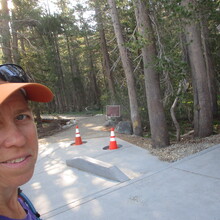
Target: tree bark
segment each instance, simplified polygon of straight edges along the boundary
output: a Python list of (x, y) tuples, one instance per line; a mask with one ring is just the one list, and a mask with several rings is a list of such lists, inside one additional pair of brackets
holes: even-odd
[(122, 33), (121, 26), (119, 19), (117, 10), (115, 0), (108, 0), (108, 3), (110, 7), (110, 11), (113, 24), (114, 30), (116, 37), (120, 55), (122, 62), (123, 67), (126, 77), (127, 82), (129, 99), (130, 105), (130, 110), (131, 118), (133, 129), (134, 134), (137, 135), (142, 136), (142, 128), (141, 121), (138, 109), (137, 96), (135, 87), (135, 83), (131, 62), (129, 57), (127, 47), (126, 49), (125, 44)]
[(72, 95), (73, 110), (77, 111), (81, 111), (84, 109), (86, 101), (86, 97), (85, 90), (82, 80), (81, 72), (79, 66), (76, 52), (75, 51), (73, 38), (72, 38), (68, 36), (67, 38), (68, 40), (67, 45), (68, 43), (68, 49), (70, 58), (71, 72), (71, 78), (75, 93), (73, 94)]
[(156, 48), (154, 36), (153, 31), (149, 17), (149, 11), (144, 1), (140, 0), (134, 0), (135, 8), (135, 13), (139, 31), (142, 39), (141, 40), (147, 41), (142, 48), (142, 52), (144, 68), (145, 81), (145, 85), (147, 100), (148, 110), (150, 125), (152, 144), (154, 148), (159, 147), (164, 147), (169, 145), (169, 139), (167, 126), (160, 91), (160, 86), (159, 75), (155, 68), (155, 61), (157, 56), (156, 52)]
[(91, 89), (89, 94), (92, 96), (92, 100), (91, 100), (93, 105), (98, 105), (96, 106), (100, 107), (99, 93), (99, 89), (97, 83), (95, 71), (94, 65), (93, 56), (91, 52), (91, 49), (89, 40), (87, 34), (85, 34), (85, 40), (88, 52), (89, 67), (89, 71), (90, 87)]
[[(192, 20), (186, 22), (185, 27), (185, 31), (187, 46), (190, 62), (192, 77), (194, 96), (194, 135), (197, 137), (205, 137), (211, 135), (213, 131), (213, 124), (212, 109), (210, 97), (210, 93), (209, 88), (207, 83), (208, 81), (206, 69), (205, 62), (203, 55), (201, 39), (201, 34), (198, 23), (194, 19), (190, 19)], [(188, 6), (192, 3), (195, 7), (195, 1), (187, 0), (182, 0), (182, 5), (185, 6), (187, 10), (190, 10)]]
[(111, 104), (115, 104), (116, 100), (115, 90), (113, 80), (112, 74), (110, 66), (110, 60), (108, 51), (107, 46), (105, 34), (103, 26), (102, 16), (101, 11), (99, 4), (99, 3), (97, 0), (95, 1), (96, 5), (95, 10), (97, 22), (98, 24), (99, 33), (101, 46), (101, 49), (103, 57), (103, 62), (104, 72), (106, 76), (108, 84), (108, 88), (110, 93), (110, 96)]
[(205, 61), (207, 74), (209, 91), (210, 91), (210, 95), (212, 110), (213, 116), (217, 116), (218, 112), (217, 97), (217, 91), (216, 78), (214, 70), (214, 66), (212, 60), (212, 54), (210, 50), (208, 39), (209, 39), (209, 31), (208, 29), (207, 18), (203, 16), (205, 15), (201, 15), (201, 20), (200, 24), (201, 28), (201, 36), (204, 54)]
[(70, 112), (76, 110), (71, 107), (74, 106), (74, 108), (77, 104), (77, 101), (76, 88), (75, 84), (73, 78), (74, 80), (74, 65), (71, 52), (70, 45), (69, 37), (65, 32), (65, 37), (67, 46), (68, 56), (69, 64), (72, 78), (70, 79), (72, 79), (72, 83), (71, 84), (68, 92), (70, 97), (70, 101), (69, 103), (70, 105), (68, 107)]
[(57, 34), (54, 34), (52, 38), (53, 40), (55, 53), (55, 61), (54, 59), (55, 72), (57, 73), (58, 81), (57, 81), (60, 91), (62, 95), (62, 100), (61, 98), (62, 105), (61, 110), (62, 108), (61, 112), (66, 112), (68, 104), (67, 99), (67, 95), (65, 87), (64, 75), (61, 62), (60, 53), (58, 42), (58, 38)]
[(13, 11), (17, 9), (14, 5), (15, 9), (11, 11), (12, 15), (11, 29), (12, 35), (12, 50), (13, 58), (13, 62), (19, 64), (20, 62), (20, 56), (18, 46), (18, 38), (17, 27), (18, 23), (16, 22), (15, 11)]
[(11, 44), (11, 37), (9, 25), (10, 19), (9, 11), (8, 7), (7, 0), (1, 0), (2, 9), (0, 25), (0, 32), (2, 36), (2, 43), (3, 61), (6, 63), (12, 63), (13, 61), (12, 62)]

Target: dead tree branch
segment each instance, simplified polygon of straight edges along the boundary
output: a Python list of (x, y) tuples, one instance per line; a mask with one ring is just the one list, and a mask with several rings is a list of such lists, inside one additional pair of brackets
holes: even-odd
[(185, 79), (181, 81), (180, 82), (178, 88), (177, 95), (171, 107), (170, 111), (173, 122), (176, 129), (176, 141), (180, 141), (180, 127), (178, 122), (176, 118), (175, 111), (175, 109), (177, 105), (179, 98), (179, 96), (182, 90), (184, 91), (182, 92), (186, 92), (187, 89), (189, 85), (187, 83)]

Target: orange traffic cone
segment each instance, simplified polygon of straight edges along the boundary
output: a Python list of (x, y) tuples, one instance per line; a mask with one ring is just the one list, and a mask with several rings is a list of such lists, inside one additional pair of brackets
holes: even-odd
[(111, 128), (110, 139), (109, 150), (119, 149), (118, 148), (118, 146), (116, 141), (114, 132), (114, 128)]
[(74, 145), (81, 145), (83, 143), (81, 138), (79, 130), (78, 125), (76, 125), (76, 132), (75, 137), (75, 141)]

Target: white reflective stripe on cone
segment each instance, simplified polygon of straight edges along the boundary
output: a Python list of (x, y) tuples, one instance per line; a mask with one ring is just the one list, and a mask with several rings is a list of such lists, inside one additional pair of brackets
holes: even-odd
[(110, 137), (111, 136), (115, 136), (114, 131), (111, 131)]
[(76, 137), (80, 137), (80, 134), (76, 134)]
[(112, 137), (111, 136), (110, 141), (115, 141), (115, 139), (116, 138)]

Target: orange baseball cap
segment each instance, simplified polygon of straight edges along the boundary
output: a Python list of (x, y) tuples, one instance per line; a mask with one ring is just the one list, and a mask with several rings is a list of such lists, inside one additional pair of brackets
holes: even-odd
[(51, 102), (54, 96), (51, 90), (47, 87), (41, 84), (37, 83), (15, 83), (1, 82), (0, 85), (0, 104), (2, 104), (10, 95), (16, 91), (21, 90), (25, 91), (25, 94), (28, 100), (34, 101), (37, 102)]

